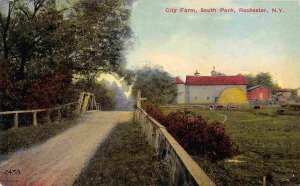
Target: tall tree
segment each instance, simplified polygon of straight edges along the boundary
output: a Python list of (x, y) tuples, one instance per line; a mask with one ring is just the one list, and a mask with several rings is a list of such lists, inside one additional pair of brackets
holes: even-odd
[(131, 11), (124, 4), (124, 0), (109, 0), (105, 1), (93, 0), (79, 0), (75, 10), (78, 10), (74, 12), (73, 20), (77, 27), (77, 43), (75, 52), (71, 59), (76, 61), (80, 61), (75, 68), (79, 69), (83, 73), (94, 71), (95, 72), (101, 71), (111, 73), (116, 73), (123, 77), (128, 75), (125, 69), (125, 65), (126, 65), (124, 56), (127, 48), (132, 44), (132, 32), (129, 25), (129, 20)]
[(141, 90), (142, 94), (142, 96), (147, 98), (147, 100), (155, 104), (165, 104), (172, 103), (175, 99), (176, 94), (177, 92), (175, 79), (162, 69), (158, 67), (144, 67), (144, 68), (137, 71), (136, 74), (136, 78), (133, 85), (132, 89), (132, 93), (135, 98), (138, 90)]
[[(117, 74), (125, 80), (130, 81), (133, 75), (132, 72), (126, 70), (126, 62), (124, 56), (126, 52), (126, 48), (130, 46), (132, 35), (129, 25), (130, 11), (124, 4), (124, 0), (109, 0), (105, 1), (93, 0), (78, 0), (63, 6), (57, 4), (52, 0), (32, 0), (28, 1), (14, 0), (7, 0), (5, 3), (7, 11), (0, 11), (0, 30), (1, 38), (0, 51), (6, 60), (1, 61), (10, 68), (10, 76), (13, 80), (13, 86), (17, 88), (13, 95), (18, 95), (17, 103), (14, 108), (42, 107), (47, 107), (65, 102), (70, 89), (72, 88), (72, 77), (75, 75), (94, 76), (98, 73), (104, 72)], [(44, 102), (52, 105), (42, 104), (40, 103), (44, 100), (38, 99), (40, 94), (45, 99)]]
[(246, 78), (249, 84), (248, 87), (256, 86), (257, 85), (261, 85), (267, 88), (273, 92), (271, 93), (275, 93), (278, 89), (280, 89), (279, 85), (276, 82), (275, 83), (271, 74), (267, 72), (261, 72), (255, 75), (249, 74), (245, 75)]
[(1, 12), (0, 13), (0, 27), (2, 50), (1, 52), (4, 54), (4, 58), (7, 59), (9, 54), (9, 47), (8, 40), (9, 30), (10, 32), (12, 25), (13, 27), (13, 15), (15, 7), (16, 1), (14, 0), (3, 0), (3, 2), (1, 2), (0, 7)]

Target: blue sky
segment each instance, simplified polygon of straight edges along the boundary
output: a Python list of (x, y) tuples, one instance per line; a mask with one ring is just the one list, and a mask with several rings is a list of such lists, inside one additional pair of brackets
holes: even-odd
[[(295, 88), (300, 87), (300, 3), (297, 1), (262, 1), (207, 0), (138, 0), (134, 5), (131, 23), (134, 32), (136, 42), (134, 48), (129, 51), (127, 58), (129, 67), (134, 68), (138, 68), (147, 65), (160, 65), (167, 71), (174, 76), (180, 75), (184, 79), (185, 75), (189, 75), (194, 73), (196, 69), (203, 75), (208, 75), (215, 65), (217, 70), (229, 75), (234, 75), (240, 73), (248, 73), (269, 72), (273, 75), (275, 80), (283, 87)], [(230, 8), (266, 8), (270, 10), (272, 8), (283, 8), (285, 12), (280, 14), (228, 13), (166, 13), (164, 8), (221, 8), (219, 7)]]

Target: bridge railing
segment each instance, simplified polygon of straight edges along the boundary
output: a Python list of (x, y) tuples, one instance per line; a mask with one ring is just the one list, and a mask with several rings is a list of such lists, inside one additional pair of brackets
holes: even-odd
[(142, 102), (146, 100), (146, 98), (142, 98), (140, 89), (137, 94), (137, 107), (134, 118), (137, 122), (141, 124), (143, 133), (147, 138), (148, 142), (153, 146), (159, 158), (165, 160), (170, 163), (168, 167), (169, 168), (170, 176), (169, 185), (193, 185), (214, 186), (215, 184), (207, 175), (201, 168), (183, 148), (172, 136), (163, 125), (150, 116), (148, 114), (142, 107)]
[(96, 101), (94, 94), (93, 94), (86, 92), (82, 92), (78, 101), (65, 104), (55, 107), (51, 108), (41, 109), (28, 110), (10, 111), (0, 112), (0, 116), (7, 115), (14, 115), (13, 124), (14, 128), (18, 128), (19, 126), (19, 115), (22, 114), (32, 114), (32, 124), (35, 126), (39, 125), (38, 124), (38, 116), (37, 118), (38, 113), (45, 113), (46, 115), (46, 119), (48, 123), (51, 122), (51, 114), (56, 112), (56, 116), (55, 120), (58, 124), (62, 119), (62, 115), (63, 111), (65, 111), (69, 114), (66, 115), (70, 115), (69, 111), (70, 112), (76, 111), (74, 112), (80, 115), (84, 114), (87, 110), (100, 110), (100, 106)]

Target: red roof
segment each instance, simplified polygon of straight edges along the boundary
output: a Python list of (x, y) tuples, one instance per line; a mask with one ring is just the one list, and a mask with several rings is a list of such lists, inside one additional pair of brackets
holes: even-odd
[(184, 84), (183, 80), (178, 76), (175, 78), (176, 83), (179, 84)]
[(241, 75), (236, 75), (238, 76), (186, 76), (186, 85), (248, 85), (248, 83), (245, 77)]

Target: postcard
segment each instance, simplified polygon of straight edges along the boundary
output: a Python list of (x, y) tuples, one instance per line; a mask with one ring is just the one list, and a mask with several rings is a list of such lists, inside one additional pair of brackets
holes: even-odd
[(131, 185), (300, 185), (300, 0), (114, 0), (0, 0), (0, 186)]

